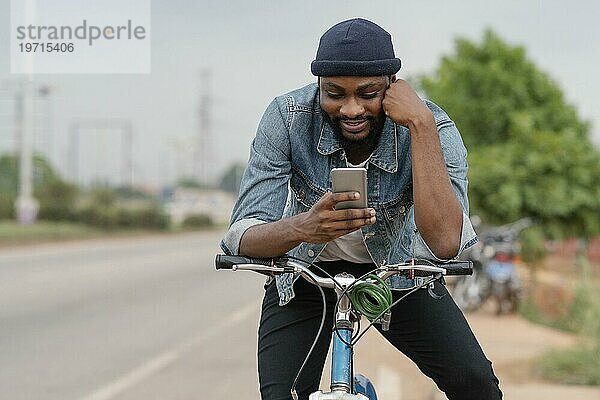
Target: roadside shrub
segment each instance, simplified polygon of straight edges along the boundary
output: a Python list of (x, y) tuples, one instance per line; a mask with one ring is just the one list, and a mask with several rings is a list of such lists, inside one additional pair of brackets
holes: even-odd
[(104, 229), (111, 230), (122, 228), (127, 229), (156, 229), (161, 230), (166, 229), (169, 225), (169, 217), (160, 210), (157, 206), (152, 205), (143, 208), (135, 209), (131, 209), (113, 206), (100, 208), (96, 207), (87, 207), (82, 209), (78, 214), (79, 219), (82, 223)]
[(117, 212), (117, 225), (122, 228), (136, 228), (136, 218), (133, 211), (129, 209), (125, 208), (119, 208)]
[(143, 208), (131, 210), (132, 215), (132, 219), (135, 227), (141, 228), (152, 229), (157, 229), (162, 230), (168, 228), (170, 221), (169, 217), (158, 207), (153, 205)]
[(90, 202), (92, 206), (99, 208), (106, 208), (111, 207), (115, 205), (117, 201), (117, 195), (114, 190), (113, 190), (108, 187), (98, 186), (93, 188), (90, 194)]
[(204, 228), (209, 227), (213, 225), (213, 222), (209, 215), (203, 214), (193, 214), (189, 215), (183, 220), (182, 225), (185, 228)]
[(15, 211), (14, 207), (15, 203), (15, 196), (7, 193), (2, 193), (0, 196), (0, 219), (15, 219)]
[(582, 268), (582, 279), (575, 291), (575, 296), (569, 306), (567, 316), (554, 325), (581, 334), (583, 342), (573, 348), (556, 350), (547, 353), (539, 360), (538, 365), (541, 373), (545, 378), (567, 384), (600, 385), (600, 294), (597, 286), (592, 282), (589, 263), (581, 256), (579, 262)]
[(600, 346), (597, 345), (592, 347), (587, 346), (579, 347), (572, 349), (552, 351), (544, 355), (540, 361), (540, 369), (543, 376), (548, 379), (568, 384), (593, 385), (600, 385)]
[(85, 224), (107, 230), (112, 230), (118, 228), (119, 214), (119, 210), (115, 207), (98, 208), (89, 206), (82, 209), (78, 212), (78, 220)]
[(534, 226), (523, 231), (520, 236), (521, 250), (521, 254), (523, 261), (528, 262), (536, 261), (542, 259), (546, 254), (545, 243), (546, 243), (544, 231), (538, 226)]
[(76, 219), (75, 203), (78, 195), (78, 190), (76, 186), (59, 180), (54, 180), (42, 185), (36, 192), (36, 197), (38, 198), (40, 206), (38, 218), (42, 220), (61, 221), (72, 221)]

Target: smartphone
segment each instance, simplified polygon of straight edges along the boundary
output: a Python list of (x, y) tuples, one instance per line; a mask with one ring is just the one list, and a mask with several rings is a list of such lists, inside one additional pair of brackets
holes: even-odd
[(336, 209), (363, 208), (367, 208), (367, 170), (364, 168), (333, 168), (331, 172), (332, 189), (334, 193), (352, 191), (360, 193), (360, 198), (356, 200), (340, 202), (336, 204)]

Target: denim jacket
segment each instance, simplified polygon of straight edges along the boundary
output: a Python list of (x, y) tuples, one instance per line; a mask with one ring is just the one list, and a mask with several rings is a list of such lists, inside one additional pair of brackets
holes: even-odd
[[(250, 149), (249, 161), (242, 180), (239, 196), (233, 211), (229, 228), (220, 245), (226, 254), (238, 254), (241, 237), (247, 229), (255, 225), (275, 221), (307, 211), (331, 188), (330, 174), (331, 168), (346, 167), (346, 156), (330, 125), (325, 122), (320, 108), (318, 85), (311, 84), (274, 99), (265, 111)], [(375, 265), (398, 263), (414, 257), (440, 261), (431, 251), (416, 228), (414, 217), (409, 129), (386, 118), (379, 143), (367, 164), (368, 205), (376, 210), (376, 223), (360, 229), (368, 251)], [(467, 153), (455, 124), (441, 108), (429, 101), (423, 101), (434, 115), (449, 176), (454, 190), (463, 209), (463, 220), (459, 253), (476, 242), (477, 238), (468, 217), (467, 180)], [(326, 245), (303, 242), (287, 253), (309, 262), (314, 261)], [(293, 284), (298, 277), (292, 274), (285, 274), (275, 278), (282, 306), (294, 297)], [(412, 285), (407, 278), (393, 276), (388, 282), (391, 288), (399, 289)]]

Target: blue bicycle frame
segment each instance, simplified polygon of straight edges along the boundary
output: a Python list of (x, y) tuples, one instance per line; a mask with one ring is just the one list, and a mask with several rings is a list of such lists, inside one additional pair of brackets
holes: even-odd
[(352, 363), (353, 357), (353, 349), (345, 343), (351, 343), (352, 337), (352, 329), (338, 327), (338, 334), (334, 333), (333, 338), (332, 363), (331, 372), (331, 388), (332, 390), (344, 388), (350, 392), (352, 389), (352, 377), (353, 367)]
[[(374, 387), (368, 379), (362, 375), (353, 376), (353, 348), (347, 344), (352, 342), (353, 330), (352, 314), (351, 312), (352, 306), (347, 293), (342, 293), (342, 289), (336, 286), (336, 291), (339, 300), (336, 315), (336, 332), (333, 333), (333, 343), (332, 356), (330, 393), (316, 392), (310, 395), (309, 400), (328, 400), (333, 399), (338, 400), (377, 400), (377, 398)], [(335, 277), (338, 281), (342, 282), (349, 277), (352, 281), (354, 278), (346, 274), (342, 274)]]
[(361, 374), (357, 374), (353, 376), (353, 349), (345, 343), (350, 343), (352, 336), (352, 329), (337, 329), (341, 337), (334, 333), (333, 338), (332, 363), (331, 380), (331, 389), (338, 388), (346, 388), (350, 389), (350, 393), (366, 396), (369, 400), (377, 400), (377, 397), (374, 386), (368, 378)]

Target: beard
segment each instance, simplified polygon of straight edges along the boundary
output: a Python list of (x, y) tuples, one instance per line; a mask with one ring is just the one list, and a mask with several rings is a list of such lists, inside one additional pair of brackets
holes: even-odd
[[(362, 149), (369, 149), (372, 151), (376, 148), (379, 142), (385, 121), (385, 116), (382, 111), (378, 117), (371, 116), (358, 118), (348, 118), (338, 117), (332, 118), (325, 112), (321, 110), (325, 120), (331, 127), (336, 137), (345, 151), (350, 151)], [(369, 120), (369, 132), (366, 137), (359, 139), (348, 138), (343, 133), (341, 121), (352, 121), (355, 120)]]

